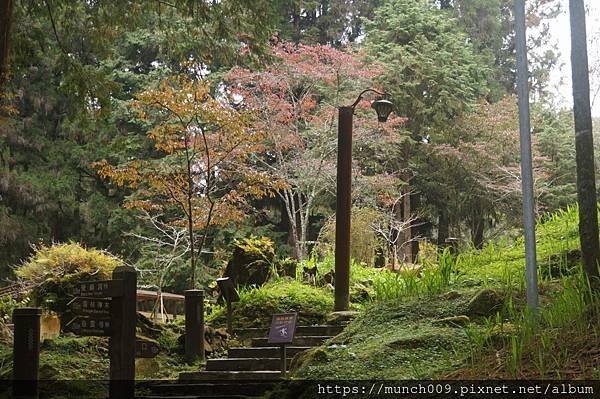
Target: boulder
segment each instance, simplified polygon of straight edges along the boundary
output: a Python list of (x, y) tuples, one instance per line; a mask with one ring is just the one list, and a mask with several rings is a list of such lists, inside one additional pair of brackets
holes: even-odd
[(498, 290), (487, 288), (479, 291), (468, 303), (467, 312), (469, 316), (490, 316), (501, 310), (504, 303), (504, 294)]
[(509, 343), (512, 337), (516, 335), (518, 331), (514, 324), (510, 323), (503, 323), (505, 324), (495, 325), (490, 333), (490, 339), (494, 345), (499, 346)]
[(223, 273), (223, 277), (229, 277), (235, 286), (249, 286), (251, 285), (260, 286), (267, 282), (271, 276), (275, 255), (273, 242), (265, 238), (260, 239), (251, 237), (240, 241), (236, 241), (232, 255)]
[(145, 316), (141, 313), (138, 312), (137, 315), (136, 327), (140, 334), (147, 337), (154, 339), (158, 339), (163, 332), (165, 327), (159, 323), (156, 322)]

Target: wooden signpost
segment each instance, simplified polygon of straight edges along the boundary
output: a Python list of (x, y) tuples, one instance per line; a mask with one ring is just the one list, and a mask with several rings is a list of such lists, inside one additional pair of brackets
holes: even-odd
[(79, 316), (95, 316), (99, 317), (103, 316), (109, 319), (110, 315), (110, 299), (86, 298), (77, 297), (71, 301), (67, 304), (69, 306), (72, 313)]
[(192, 363), (198, 359), (205, 360), (204, 331), (204, 290), (187, 290), (184, 292), (185, 298), (185, 357), (187, 362)]
[(12, 318), (14, 325), (13, 354), (13, 397), (18, 398), (38, 398), (38, 381), (40, 346), (40, 319), (42, 312), (41, 308), (17, 308), (13, 310)]
[(82, 282), (74, 289), (73, 294), (78, 297), (93, 298), (105, 298), (118, 297), (123, 295), (123, 280), (105, 280), (103, 281), (94, 281)]
[(158, 352), (158, 345), (149, 341), (135, 341), (137, 315), (136, 304), (137, 276), (135, 271), (132, 267), (119, 266), (113, 271), (112, 280), (82, 282), (74, 289), (73, 293), (76, 297), (69, 304), (72, 313), (76, 315), (67, 325), (66, 329), (78, 335), (87, 336), (109, 336), (110, 377), (109, 394), (110, 399), (133, 398), (135, 391), (135, 358), (137, 353), (140, 357), (154, 357)]
[(287, 365), (286, 344), (291, 344), (294, 338), (297, 318), (297, 313), (286, 313), (282, 314), (273, 314), (272, 322), (269, 333), (268, 343), (280, 344), (281, 366), (281, 375), (285, 378), (287, 370)]
[(111, 320), (108, 318), (82, 317), (77, 316), (70, 321), (65, 327), (65, 329), (78, 335), (85, 336), (110, 336), (112, 332)]
[[(147, 340), (136, 340), (136, 331), (137, 311), (136, 307), (137, 275), (134, 268), (122, 266), (115, 268), (112, 275), (114, 280), (81, 282), (74, 290), (76, 297), (68, 305), (75, 316), (64, 328), (80, 336), (98, 336), (109, 337), (110, 376), (109, 399), (129, 399), (135, 397), (135, 357), (146, 358), (154, 358), (159, 352), (159, 345), (155, 342)], [(39, 363), (40, 320), (41, 308), (16, 308), (13, 313), (13, 317), (15, 328), (13, 358), (13, 390), (17, 398), (24, 394), (34, 398), (37, 393), (37, 382)]]

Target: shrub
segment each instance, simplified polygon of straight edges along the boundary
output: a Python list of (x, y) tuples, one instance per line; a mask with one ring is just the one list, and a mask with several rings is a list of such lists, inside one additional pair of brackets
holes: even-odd
[(10, 323), (12, 318), (12, 314), (14, 309), (20, 307), (24, 307), (28, 305), (29, 299), (28, 297), (20, 300), (15, 299), (11, 296), (5, 296), (0, 299), (0, 322)]
[[(248, 288), (240, 290), (240, 301), (233, 304), (233, 321), (234, 327), (261, 327), (269, 325), (274, 313), (299, 312), (299, 324), (314, 324), (324, 322), (328, 313), (333, 310), (333, 294), (323, 289), (308, 285), (289, 279), (282, 279), (257, 288)], [(225, 319), (225, 311), (221, 306), (208, 316), (207, 320), (215, 325), (224, 325)]]
[[(375, 209), (353, 207), (351, 214), (350, 251), (351, 258), (372, 267), (376, 250), (381, 244), (376, 234), (373, 229), (373, 224), (381, 218), (381, 213)], [(334, 248), (335, 238), (335, 219), (330, 219), (322, 229), (320, 235), (319, 251), (323, 256)]]
[(93, 249), (87, 249), (76, 243), (71, 242), (67, 244), (56, 244), (52, 246), (39, 246), (26, 262), (15, 270), (16, 275), (24, 279), (33, 281), (36, 285), (32, 292), (33, 303), (48, 310), (63, 313), (66, 309), (66, 305), (70, 299), (70, 293), (80, 281), (99, 280), (109, 279), (114, 268), (124, 262), (105, 251)]

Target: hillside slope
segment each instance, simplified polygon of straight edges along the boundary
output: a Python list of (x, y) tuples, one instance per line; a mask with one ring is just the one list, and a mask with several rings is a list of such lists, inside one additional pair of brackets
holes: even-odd
[[(416, 294), (377, 299), (339, 335), (323, 346), (295, 359), (293, 365), (293, 377), (315, 379), (512, 378), (600, 378), (600, 302), (597, 294), (593, 294), (580, 270), (577, 225), (577, 210), (572, 208), (550, 217), (537, 227), (540, 301), (542, 309), (538, 320), (531, 316), (524, 305), (524, 246), (522, 240), (507, 244), (490, 244), (482, 250), (463, 253), (453, 260), (451, 277), (439, 294), (431, 295), (426, 288), (411, 290)], [(397, 278), (388, 280), (389, 285), (424, 284), (423, 280)], [(443, 268), (439, 266), (429, 273), (441, 273)], [(408, 292), (390, 287), (389, 292)]]

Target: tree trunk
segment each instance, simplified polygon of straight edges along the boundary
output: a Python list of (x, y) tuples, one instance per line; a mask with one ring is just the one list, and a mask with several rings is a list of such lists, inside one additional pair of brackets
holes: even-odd
[(443, 250), (446, 246), (446, 240), (449, 236), (449, 218), (447, 212), (444, 210), (440, 210), (438, 214), (438, 230), (437, 245), (440, 250)]
[[(419, 218), (414, 221), (415, 226), (410, 229), (411, 239), (415, 237), (419, 238), (418, 240), (416, 239), (411, 242), (411, 262), (417, 263), (417, 261), (420, 249), (420, 239), (424, 237), (424, 232), (425, 220)], [(419, 208), (420, 197), (419, 193), (413, 193), (410, 198), (411, 211)], [(410, 220), (410, 214), (409, 217)]]
[[(412, 233), (410, 225), (407, 223), (406, 224), (402, 232), (402, 237), (398, 243), (401, 247), (401, 252), (404, 262), (411, 263), (412, 261), (412, 245), (411, 241), (412, 237)], [(402, 203), (402, 219), (404, 222), (409, 222), (411, 213), (410, 188), (406, 186)]]
[(571, 54), (576, 150), (577, 178), (577, 186), (579, 210), (579, 226), (580, 240), (584, 269), (590, 278), (593, 278), (595, 287), (599, 289), (598, 278), (598, 262), (600, 258), (600, 249), (595, 178), (594, 149), (590, 103), (590, 96), (589, 75), (586, 36), (585, 12), (583, 0), (569, 0), (571, 35)]
[(298, 223), (298, 209), (296, 205), (296, 196), (292, 189), (281, 190), (283, 191), (280, 195), (285, 204), (286, 212), (288, 217), (289, 227), (289, 235), (288, 242), (292, 247), (293, 252), (292, 257), (297, 260), (301, 260), (302, 252), (300, 245), (300, 241)]
[(9, 61), (8, 63), (10, 43), (10, 33), (13, 17), (13, 10), (14, 0), (0, 0), (0, 94), (7, 77)]
[(484, 227), (485, 222), (483, 217), (483, 213), (479, 210), (476, 210), (473, 216), (471, 227), (471, 236), (473, 244), (476, 249), (480, 249), (483, 248), (484, 240), (484, 231), (485, 225)]
[(402, 175), (405, 185), (402, 189), (402, 193), (403, 195), (400, 208), (401, 216), (401, 220), (405, 223), (405, 227), (401, 233), (401, 237), (397, 240), (397, 247), (399, 251), (398, 255), (402, 258), (404, 262), (412, 263), (412, 243), (411, 245), (412, 234), (410, 226), (407, 222), (410, 220), (411, 214), (411, 196), (409, 163), (410, 151), (410, 144), (405, 144), (403, 150), (403, 158), (402, 167), (403, 171)]

